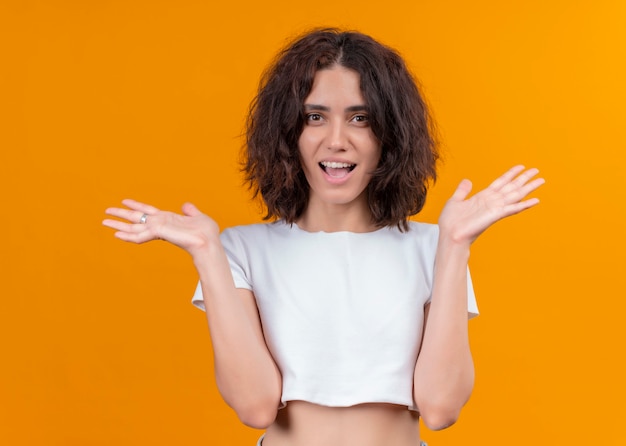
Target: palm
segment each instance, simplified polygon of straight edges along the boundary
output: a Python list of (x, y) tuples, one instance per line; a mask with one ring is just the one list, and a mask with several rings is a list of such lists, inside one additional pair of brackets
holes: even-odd
[(535, 198), (524, 200), (525, 197), (544, 183), (543, 178), (531, 179), (538, 173), (537, 169), (524, 170), (524, 166), (516, 166), (494, 181), (490, 186), (467, 199), (472, 187), (470, 180), (463, 180), (444, 207), (439, 219), (440, 230), (450, 236), (455, 240), (471, 243), (490, 226), (499, 220), (520, 212), (537, 204), (539, 200)]
[[(154, 240), (165, 240), (187, 251), (191, 254), (206, 245), (212, 236), (219, 233), (218, 225), (209, 217), (201, 212), (194, 206), (188, 203), (183, 206), (183, 215), (167, 211), (162, 211), (152, 206), (132, 200), (124, 200), (123, 204), (129, 208), (110, 208), (106, 210), (106, 214), (119, 218), (126, 221), (107, 219), (103, 221), (104, 225), (117, 230), (115, 235), (122, 240), (135, 243), (143, 243)], [(147, 216), (145, 223), (139, 223), (143, 214)]]

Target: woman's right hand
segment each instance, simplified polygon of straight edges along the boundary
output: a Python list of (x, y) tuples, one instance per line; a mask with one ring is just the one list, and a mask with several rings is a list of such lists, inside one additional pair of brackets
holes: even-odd
[(108, 208), (105, 213), (118, 219), (105, 219), (102, 224), (116, 230), (115, 235), (119, 239), (137, 244), (161, 239), (169, 242), (185, 250), (192, 256), (200, 281), (213, 347), (216, 383), (226, 403), (232, 407), (245, 424), (259, 429), (268, 427), (275, 419), (282, 391), (282, 376), (266, 344), (253, 291), (245, 289), (236, 289), (227, 256), (219, 240), (219, 228), (216, 222), (189, 203), (183, 205), (181, 214), (160, 210), (152, 206), (132, 200), (121, 201), (127, 208)]
[(129, 209), (112, 207), (105, 210), (106, 214), (126, 221), (107, 219), (103, 220), (103, 225), (116, 230), (115, 237), (125, 241), (139, 244), (154, 240), (165, 240), (185, 250), (193, 257), (204, 249), (214, 240), (219, 239), (219, 228), (216, 222), (200, 211), (192, 203), (185, 203), (182, 207), (183, 215), (160, 210), (152, 206), (132, 200), (126, 199), (121, 202)]

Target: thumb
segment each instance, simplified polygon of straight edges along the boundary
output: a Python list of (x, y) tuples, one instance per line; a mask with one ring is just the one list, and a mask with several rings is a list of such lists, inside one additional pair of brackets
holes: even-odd
[(194, 216), (202, 215), (202, 213), (196, 206), (191, 203), (184, 203), (182, 207), (182, 212), (187, 216), (193, 217)]
[(463, 179), (457, 187), (451, 198), (453, 200), (458, 201), (462, 201), (468, 196), (472, 189), (472, 182), (467, 179)]

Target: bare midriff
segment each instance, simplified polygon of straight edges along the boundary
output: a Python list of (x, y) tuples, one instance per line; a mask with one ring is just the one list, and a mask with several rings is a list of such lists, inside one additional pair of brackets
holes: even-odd
[(268, 428), (262, 446), (344, 446), (348, 445), (369, 446), (420, 446), (419, 415), (405, 406), (377, 403), (362, 404), (349, 407), (332, 407), (322, 406), (302, 401), (290, 401), (285, 408), (280, 410), (274, 423)]

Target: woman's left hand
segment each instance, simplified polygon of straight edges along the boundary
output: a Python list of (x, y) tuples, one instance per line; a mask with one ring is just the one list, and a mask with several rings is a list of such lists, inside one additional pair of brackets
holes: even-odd
[(546, 182), (543, 178), (534, 178), (539, 171), (534, 168), (526, 170), (524, 166), (519, 165), (512, 168), (496, 180), (487, 188), (466, 199), (472, 188), (472, 183), (466, 179), (461, 182), (452, 196), (447, 202), (439, 218), (440, 235), (450, 237), (454, 242), (471, 244), (480, 234), (497, 221), (520, 212), (538, 204), (539, 200), (535, 198), (524, 200), (528, 195)]

